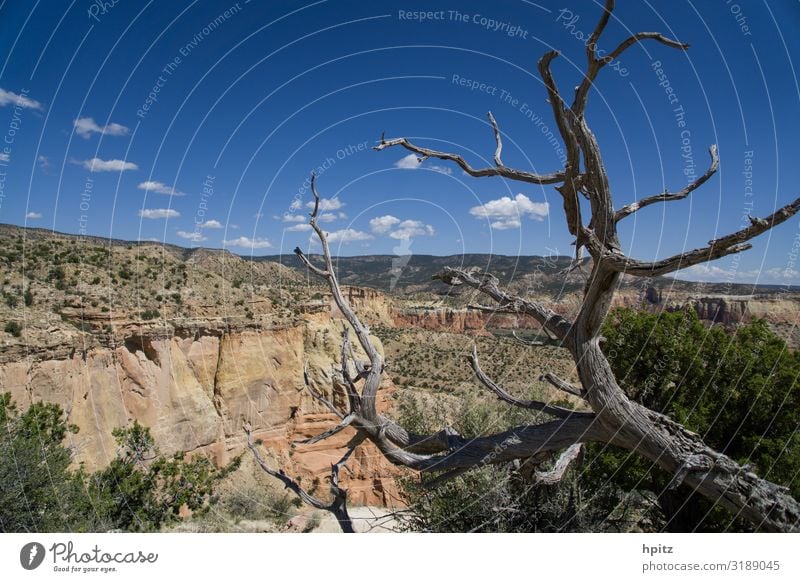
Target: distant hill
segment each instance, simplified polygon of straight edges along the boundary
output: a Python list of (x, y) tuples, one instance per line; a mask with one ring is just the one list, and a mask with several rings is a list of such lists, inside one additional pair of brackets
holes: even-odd
[[(117, 272), (119, 268), (118, 261), (132, 265), (141, 254), (152, 256), (149, 273), (153, 277), (164, 264), (155, 262), (156, 253), (171, 263), (183, 263), (193, 267), (192, 271), (208, 269), (215, 277), (204, 278), (199, 271), (194, 279), (195, 292), (209, 300), (214, 299), (222, 279), (243, 281), (255, 285), (262, 284), (273, 285), (276, 277), (285, 285), (295, 286), (307, 280), (315, 286), (322, 283), (314, 276), (309, 277), (299, 260), (293, 253), (261, 257), (241, 256), (226, 250), (182, 246), (154, 241), (131, 241), (93, 236), (81, 236), (37, 228), (0, 224), (0, 242), (5, 241), (4, 261), (6, 269), (13, 271), (22, 257), (21, 240), (27, 241), (34, 264), (42, 268), (46, 261), (39, 260), (46, 256), (57, 263), (59, 255), (66, 260), (82, 263), (79, 252), (66, 255), (67, 247), (60, 248), (58, 242), (63, 241), (76, 251), (73, 245), (78, 244), (92, 256), (95, 269)], [(363, 286), (398, 295), (453, 293), (431, 277), (447, 266), (479, 269), (493, 274), (514, 291), (556, 298), (580, 292), (591, 262), (588, 258), (580, 268), (566, 274), (573, 258), (565, 256), (513, 256), (475, 253), (471, 254), (442, 256), (418, 254), (405, 256), (385, 255), (369, 255), (335, 258), (340, 281), (345, 285)], [(690, 282), (659, 276), (646, 284), (657, 289), (667, 289), (684, 294), (711, 295), (747, 295), (785, 292), (787, 288), (775, 285), (763, 285)], [(642, 278), (624, 277), (620, 285), (624, 289), (642, 286)], [(150, 282), (140, 281), (137, 295), (147, 297), (149, 293), (142, 287), (155, 287)], [(286, 267), (277, 271), (261, 268), (274, 264)], [(311, 255), (311, 261), (322, 263), (321, 255)], [(112, 252), (99, 261), (102, 249)], [(44, 251), (44, 244), (51, 245), (51, 252)], [(216, 282), (218, 286), (209, 288), (209, 282)], [(792, 287), (791, 292), (800, 291), (800, 287)], [(113, 254), (115, 259), (107, 262)]]
[[(401, 294), (425, 292), (432, 293), (453, 293), (431, 278), (445, 267), (476, 268), (492, 274), (516, 291), (526, 290), (554, 298), (577, 292), (582, 288), (591, 263), (587, 258), (581, 268), (567, 274), (566, 271), (572, 263), (572, 257), (514, 256), (490, 254), (470, 254), (443, 256), (415, 254), (406, 256), (376, 255), (337, 257), (335, 263), (340, 281), (345, 284), (371, 287), (388, 293)], [(696, 282), (686, 281), (669, 277), (657, 277), (647, 282), (647, 286), (688, 294), (707, 295), (739, 295), (770, 294), (786, 290), (786, 286)], [(305, 268), (293, 253), (283, 255), (252, 257), (253, 261), (278, 263), (305, 274)], [(637, 277), (624, 277), (620, 286), (624, 289), (641, 286), (644, 280)], [(322, 264), (322, 255), (309, 255), (313, 263)], [(793, 292), (800, 291), (800, 287), (792, 287)]]

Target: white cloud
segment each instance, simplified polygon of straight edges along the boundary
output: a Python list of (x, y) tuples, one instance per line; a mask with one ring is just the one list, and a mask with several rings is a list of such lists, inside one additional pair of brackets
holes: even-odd
[(408, 169), (415, 170), (421, 167), (421, 164), (417, 155), (412, 153), (405, 156), (396, 162), (395, 161), (394, 167), (401, 169)]
[[(319, 210), (323, 212), (338, 210), (345, 205), (337, 198), (333, 198), (329, 199), (321, 198), (319, 202)], [(314, 208), (315, 204), (314, 202), (309, 202), (306, 206), (312, 209)]]
[(93, 133), (114, 136), (127, 136), (130, 131), (128, 127), (116, 123), (112, 123), (102, 126), (99, 125), (90, 117), (74, 119), (74, 127), (77, 134), (85, 139), (89, 139)]
[(516, 229), (521, 227), (521, 221), (516, 218), (508, 218), (491, 222), (490, 227), (497, 230), (501, 230)]
[(540, 221), (549, 215), (549, 204), (545, 202), (541, 203), (533, 202), (525, 195), (518, 193), (514, 199), (507, 196), (502, 197), (496, 200), (492, 200), (483, 205), (477, 206), (470, 209), (470, 214), (478, 218), (491, 220), (490, 226), (494, 229), (501, 230), (521, 227), (521, 218), (526, 216), (534, 220)]
[(728, 283), (786, 284), (791, 285), (800, 284), (800, 271), (790, 268), (774, 267), (762, 270), (755, 269), (751, 270), (730, 269), (707, 263), (692, 266), (677, 272), (674, 277), (694, 281)]
[(439, 165), (431, 164), (423, 166), (423, 162), (419, 162), (419, 158), (416, 154), (411, 153), (398, 160), (394, 165), (397, 169), (416, 170), (424, 167), (427, 169), (449, 175), (452, 174), (452, 169), (448, 167)]
[(400, 240), (407, 240), (417, 236), (432, 236), (435, 232), (432, 226), (416, 220), (405, 220), (400, 223), (395, 230), (392, 230), (389, 234), (390, 237)]
[(137, 187), (139, 189), (166, 195), (175, 196), (185, 196), (185, 193), (177, 190), (173, 187), (167, 185), (159, 181), (146, 181), (139, 184)]
[(138, 166), (134, 163), (116, 159), (110, 160), (103, 160), (99, 158), (92, 158), (92, 159), (79, 162), (78, 163), (91, 172), (109, 172), (131, 170), (139, 170)]
[(29, 109), (42, 110), (44, 105), (23, 95), (19, 95), (10, 91), (0, 88), (0, 107), (12, 104), (24, 108)]
[(298, 199), (294, 199), (290, 205), (290, 209), (295, 210), (299, 210), (302, 206), (302, 202)]
[(10, 161), (10, 155), (6, 153), (2, 152), (0, 152), (0, 162), (6, 162), (6, 163)]
[(391, 215), (386, 215), (374, 218), (369, 221), (371, 232), (378, 234), (384, 234), (389, 231), (391, 227), (401, 222), (399, 218)]
[(766, 278), (790, 284), (796, 284), (800, 283), (800, 271), (788, 267), (784, 268), (776, 267), (765, 270)]
[(42, 218), (42, 214), (37, 212), (28, 212), (25, 216), (25, 218), (31, 220), (40, 219)]
[(178, 230), (176, 234), (181, 238), (193, 241), (194, 242), (200, 242), (208, 240), (200, 231), (189, 232), (181, 230)]
[(49, 160), (47, 156), (44, 155), (40, 155), (37, 157), (37, 161), (41, 170), (46, 171), (50, 169), (51, 165)]
[(311, 230), (312, 227), (307, 223), (300, 223), (302, 224), (297, 224), (290, 227), (286, 228), (286, 231), (295, 232), (302, 232)]
[[(197, 225), (199, 228), (214, 229), (222, 229), (223, 225), (218, 221), (213, 219), (204, 222)], [(232, 227), (235, 225), (231, 225)]]
[(346, 243), (356, 241), (361, 241), (373, 239), (372, 235), (365, 232), (352, 229), (342, 229), (344, 230), (334, 231), (327, 234), (328, 241), (332, 243)]
[(319, 215), (318, 214), (317, 220), (320, 222), (332, 222), (336, 220), (337, 220), (337, 215), (334, 213), (323, 213)]
[(180, 213), (173, 209), (143, 209), (139, 210), (138, 214), (141, 218), (152, 219), (171, 218), (175, 218), (180, 217)]
[(256, 238), (252, 239), (248, 237), (242, 236), (232, 240), (223, 240), (223, 245), (228, 246), (243, 247), (241, 248), (255, 249), (270, 248), (272, 245), (266, 238)]
[(295, 222), (293, 223), (305, 222), (308, 218), (300, 214), (292, 214), (286, 213), (281, 216), (274, 216), (274, 219), (283, 221), (284, 222)]
[(398, 240), (408, 240), (416, 236), (432, 236), (435, 232), (432, 226), (417, 220), (403, 220), (391, 215), (386, 215), (374, 218), (369, 221), (371, 231), (376, 234), (380, 235), (385, 234)]

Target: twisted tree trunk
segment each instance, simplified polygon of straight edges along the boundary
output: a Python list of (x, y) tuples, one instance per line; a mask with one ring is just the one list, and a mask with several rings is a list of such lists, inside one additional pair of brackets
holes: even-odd
[[(433, 435), (414, 435), (376, 411), (375, 402), (382, 378), (384, 361), (370, 339), (370, 334), (345, 299), (339, 287), (325, 233), (316, 222), (319, 198), (312, 175), (311, 190), (317, 202), (309, 222), (322, 243), (324, 267), (315, 266), (299, 249), (294, 250), (308, 269), (328, 282), (336, 302), (370, 361), (364, 364), (352, 356), (347, 329), (343, 340), (341, 377), (348, 390), (349, 411), (340, 411), (308, 385), (312, 395), (343, 419), (338, 427), (312, 439), (316, 442), (348, 426), (355, 427), (360, 438), (372, 441), (391, 462), (427, 473), (437, 472), (436, 483), (477, 467), (523, 459), (543, 459), (563, 450), (552, 471), (542, 477), (550, 481), (557, 480), (571, 460), (579, 456), (581, 442), (604, 442), (634, 452), (672, 475), (671, 488), (686, 484), (711, 501), (750, 521), (758, 529), (769, 531), (796, 531), (800, 522), (800, 504), (788, 494), (788, 490), (761, 478), (706, 445), (701, 438), (667, 417), (632, 401), (622, 390), (600, 346), (600, 329), (608, 313), (621, 275), (652, 276), (668, 273), (751, 248), (747, 241), (790, 218), (800, 210), (800, 198), (762, 219), (751, 218), (751, 226), (709, 242), (708, 246), (649, 263), (623, 255), (617, 233), (617, 222), (653, 204), (683, 199), (709, 179), (719, 167), (716, 146), (710, 147), (711, 165), (701, 177), (678, 192), (664, 192), (615, 210), (608, 179), (597, 141), (583, 116), (591, 87), (600, 70), (638, 42), (650, 40), (684, 51), (689, 46), (653, 32), (634, 33), (604, 57), (598, 56), (597, 45), (614, 8), (614, 0), (606, 0), (604, 12), (587, 45), (587, 67), (570, 106), (565, 103), (549, 69), (558, 52), (547, 52), (538, 65), (567, 155), (564, 170), (542, 175), (505, 166), (502, 161), (502, 134), (492, 113), (487, 116), (496, 140), (493, 167), (475, 168), (459, 155), (418, 146), (403, 138), (381, 140), (376, 150), (400, 146), (425, 159), (430, 157), (453, 162), (473, 177), (499, 177), (534, 184), (554, 184), (562, 197), (568, 230), (575, 238), (575, 264), (580, 265), (584, 248), (593, 259), (581, 307), (573, 322), (534, 302), (505, 292), (492, 275), (448, 268), (436, 276), (448, 285), (468, 285), (497, 302), (497, 312), (527, 314), (540, 322), (546, 332), (568, 349), (575, 361), (581, 386), (575, 387), (549, 373), (542, 376), (556, 388), (584, 398), (592, 412), (573, 412), (541, 402), (513, 398), (481, 371), (474, 352), (471, 362), (478, 380), (508, 404), (533, 409), (555, 417), (551, 422), (515, 427), (501, 433), (467, 440), (448, 427)], [(338, 488), (337, 471), (348, 455), (335, 466), (331, 484), (335, 502), (326, 507), (346, 522), (346, 493)], [(579, 197), (587, 198), (591, 210), (588, 223), (583, 217)]]

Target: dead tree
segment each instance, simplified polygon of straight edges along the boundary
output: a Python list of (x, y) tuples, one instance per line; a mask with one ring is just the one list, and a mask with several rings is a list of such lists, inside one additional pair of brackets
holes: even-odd
[[(684, 199), (717, 171), (718, 161), (716, 146), (710, 148), (711, 163), (706, 173), (680, 191), (660, 193), (615, 210), (600, 149), (584, 115), (590, 90), (600, 70), (639, 42), (652, 41), (683, 51), (689, 46), (654, 32), (639, 32), (621, 42), (615, 49), (601, 58), (596, 47), (614, 9), (614, 0), (607, 0), (601, 17), (588, 42), (584, 75), (569, 105), (554, 81), (550, 66), (559, 53), (551, 50), (540, 59), (538, 66), (567, 155), (564, 168), (546, 175), (508, 167), (502, 161), (502, 134), (492, 113), (487, 114), (496, 142), (493, 167), (475, 168), (460, 155), (417, 146), (405, 138), (381, 139), (376, 151), (398, 146), (417, 154), (420, 160), (432, 158), (453, 162), (472, 177), (499, 177), (532, 184), (553, 184), (562, 197), (568, 230), (575, 237), (576, 263), (586, 248), (592, 260), (580, 308), (572, 321), (538, 303), (506, 292), (492, 275), (448, 267), (436, 277), (448, 285), (467, 285), (495, 301), (494, 310), (531, 316), (574, 357), (581, 386), (574, 386), (549, 373), (542, 377), (557, 389), (584, 399), (591, 412), (578, 412), (535, 401), (517, 399), (498, 386), (479, 367), (476, 353), (469, 359), (479, 381), (505, 402), (544, 413), (554, 418), (548, 422), (513, 427), (493, 435), (468, 440), (447, 427), (431, 435), (412, 434), (376, 410), (376, 396), (381, 384), (385, 361), (372, 342), (369, 329), (359, 319), (341, 293), (325, 233), (317, 223), (319, 197), (312, 178), (312, 190), (316, 203), (309, 222), (322, 244), (323, 266), (314, 265), (298, 247), (295, 251), (308, 270), (328, 281), (334, 299), (369, 361), (358, 361), (353, 355), (348, 334), (344, 335), (341, 374), (348, 393), (349, 411), (339, 411), (326, 399), (320, 399), (343, 420), (323, 437), (352, 426), (363, 439), (373, 442), (391, 462), (425, 473), (437, 473), (437, 483), (480, 466), (560, 454), (553, 470), (540, 478), (547, 483), (558, 479), (584, 442), (602, 442), (632, 451), (673, 475), (670, 488), (684, 484), (765, 531), (791, 531), (799, 529), (800, 504), (782, 487), (758, 477), (752, 471), (706, 445), (701, 438), (666, 416), (632, 401), (620, 386), (602, 350), (600, 332), (622, 274), (646, 277), (666, 274), (751, 248), (747, 241), (792, 217), (800, 208), (800, 198), (762, 219), (751, 218), (751, 225), (731, 234), (711, 241), (704, 247), (656, 261), (641, 261), (623, 254), (617, 231), (619, 221), (655, 203)], [(580, 198), (588, 200), (589, 216), (583, 216)]]

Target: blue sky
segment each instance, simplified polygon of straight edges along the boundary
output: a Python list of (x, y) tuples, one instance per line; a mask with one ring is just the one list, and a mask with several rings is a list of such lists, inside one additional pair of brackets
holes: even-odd
[[(463, 154), (475, 167), (490, 164), (495, 145), (485, 112), (492, 110), (505, 136), (504, 163), (546, 173), (560, 168), (563, 155), (542, 86), (535, 65), (540, 55), (553, 47), (563, 52), (552, 68), (564, 94), (579, 81), (584, 58), (582, 37), (592, 31), (602, 6), (591, 0), (467, 2), (203, 2), (63, 1), (4, 0), (0, 5), (0, 162), (0, 222), (127, 239), (154, 239), (189, 246), (225, 247), (240, 254), (275, 254), (310, 245), (305, 217), (310, 171), (315, 168), (335, 251), (342, 254), (490, 252), (504, 254), (571, 254), (559, 196), (552, 187), (469, 177), (443, 162), (416, 163), (401, 149), (371, 150), (384, 130), (387, 137), (407, 136), (422, 144)], [(586, 114), (603, 150), (617, 206), (666, 189), (679, 189), (708, 166), (708, 146), (719, 144), (720, 172), (685, 201), (653, 206), (626, 220), (621, 232), (626, 249), (639, 259), (661, 257), (706, 244), (709, 239), (740, 228), (745, 215), (764, 216), (800, 195), (800, 90), (793, 60), (800, 54), (800, 6), (799, 2), (621, 0), (600, 44), (609, 51), (634, 30), (658, 30), (693, 46), (686, 54), (655, 43), (636, 46), (601, 74)], [(800, 284), (800, 222), (796, 217), (755, 241), (753, 251), (680, 274), (695, 279)], [(415, 11), (434, 12), (421, 21)]]

